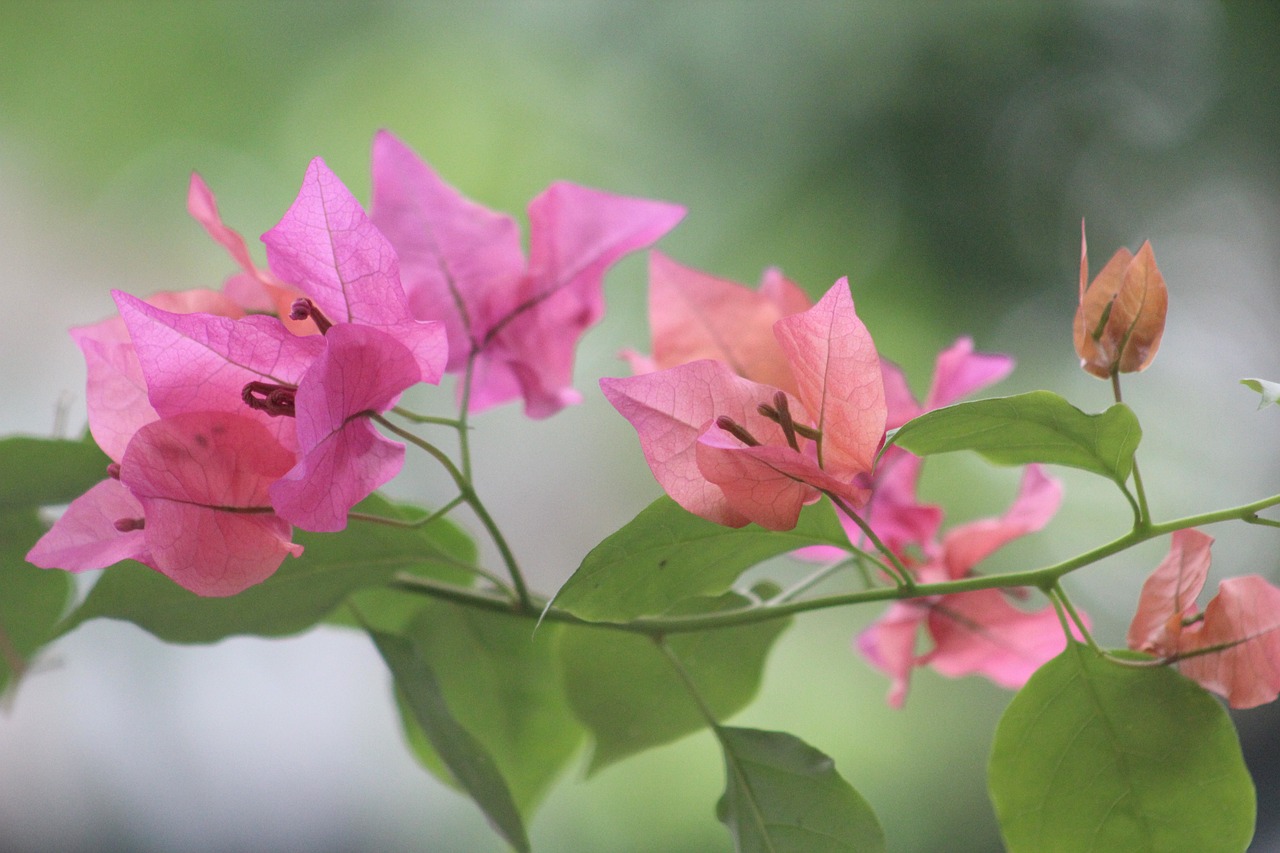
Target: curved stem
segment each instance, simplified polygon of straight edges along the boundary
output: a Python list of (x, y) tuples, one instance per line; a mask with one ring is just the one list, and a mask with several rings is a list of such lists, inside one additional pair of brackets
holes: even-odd
[(459, 498), (467, 504), (484, 527), (491, 540), (497, 548), (512, 580), (513, 589), (522, 608), (527, 610), (532, 609), (532, 600), (515, 557), (503, 535), (464, 473), (438, 448), (414, 434), (401, 428), (376, 413), (370, 417), (389, 431), (433, 456), (453, 479), (459, 491)]
[(824, 492), (832, 500), (833, 504), (854, 522), (880, 552), (885, 555), (892, 564), (892, 571), (882, 561), (878, 561), (894, 579), (896, 585), (900, 588), (909, 590), (914, 587), (915, 583), (909, 571), (897, 556), (882, 541), (867, 522), (863, 519), (842, 499), (828, 492)]
[(461, 428), (461, 423), (458, 419), (418, 414), (398, 406), (391, 408), (391, 412), (412, 422), (422, 424), (430, 424), (446, 426), (457, 429)]

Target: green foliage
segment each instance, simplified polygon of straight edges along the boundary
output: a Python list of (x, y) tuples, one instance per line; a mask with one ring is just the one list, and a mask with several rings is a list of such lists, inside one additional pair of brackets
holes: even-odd
[(872, 853), (885, 849), (884, 833), (870, 805), (835, 771), (833, 759), (788, 733), (718, 726), (715, 730), (723, 749), (726, 767), (726, 792), (717, 804), (717, 816), (730, 829), (738, 853)]
[(1254, 827), (1254, 791), (1231, 720), (1219, 703), (1201, 688), (1168, 667), (1127, 667), (1103, 658), (1084, 645), (1071, 643), (1064, 653), (1038, 670), (1015, 697), (998, 725), (989, 768), (990, 793), (1010, 852), (1071, 853), (1078, 851), (1243, 851), (1248, 845)]
[(1117, 403), (1098, 415), (1087, 415), (1056, 394), (1048, 391), (1035, 391), (1024, 394), (962, 403), (929, 412), (905, 424), (891, 436), (887, 444), (897, 444), (920, 456), (963, 450), (974, 450), (996, 464), (1052, 463), (1086, 470), (1124, 484), (1132, 471), (1134, 455), (1141, 438), (1141, 428), (1135, 415), (1125, 404)]
[(624, 622), (637, 617), (668, 613), (675, 604), (699, 596), (718, 595), (728, 590), (744, 570), (772, 557), (807, 546), (821, 544), (849, 548), (849, 542), (829, 502), (823, 501), (805, 508), (794, 530), (774, 533), (754, 525), (733, 529), (696, 517), (664, 495), (594, 548), (557, 594), (553, 604), (591, 621)]
[(54, 627), (70, 602), (74, 586), (71, 576), (64, 571), (38, 569), (27, 563), (24, 557), (46, 528), (37, 515), (39, 506), (67, 503), (105, 477), (109, 460), (87, 436), (77, 441), (16, 437), (0, 440), (0, 692), (10, 685), (28, 664), (31, 657), (54, 636)]
[(370, 635), (394, 677), (396, 687), (413, 717), (455, 780), (479, 805), (496, 830), (518, 851), (529, 851), (530, 846), (523, 822), (508, 787), (493, 758), (458, 720), (448, 705), (434, 671), (416, 652), (412, 643), (406, 639), (371, 629)]
[[(353, 592), (382, 585), (396, 572), (409, 571), (455, 581), (470, 577), (459, 566), (474, 558), (474, 544), (447, 520), (439, 519), (422, 528), (402, 528), (354, 520), (341, 535), (296, 532), (295, 540), (306, 547), (302, 557), (286, 559), (277, 572), (263, 582), (229, 598), (204, 598), (185, 590), (157, 572), (133, 562), (107, 569), (78, 609), (69, 616), (59, 633), (65, 633), (92, 618), (112, 618), (132, 622), (163, 640), (178, 643), (211, 643), (235, 634), (282, 636), (305, 630), (326, 617)], [(422, 515), (422, 511), (398, 506), (374, 494), (356, 507), (359, 511), (395, 519)]]
[[(594, 772), (627, 756), (676, 739), (707, 726), (707, 720), (653, 638), (600, 628), (570, 627), (562, 632), (559, 650), (566, 692), (572, 710), (596, 739), (589, 772)], [(758, 689), (766, 656), (774, 641), (790, 623), (790, 619), (777, 619), (740, 627), (673, 635), (664, 641), (680, 661), (717, 721), (731, 716), (751, 701)], [(682, 614), (743, 607), (748, 600), (734, 592), (719, 597), (687, 601), (676, 610)]]
[[(452, 712), (493, 758), (522, 814), (528, 817), (580, 746), (584, 733), (569, 710), (562, 689), (554, 651), (561, 625), (545, 624), (534, 634), (529, 620), (441, 602), (427, 602), (404, 634), (412, 643), (414, 654), (434, 671), (440, 691)], [(405, 732), (420, 762), (447, 783), (457, 784), (413, 714), (404, 714)]]

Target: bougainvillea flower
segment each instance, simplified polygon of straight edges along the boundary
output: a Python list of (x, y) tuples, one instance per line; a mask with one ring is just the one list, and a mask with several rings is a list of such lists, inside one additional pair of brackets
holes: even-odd
[[(1065, 649), (1066, 638), (1052, 606), (1030, 613), (1012, 605), (1001, 590), (991, 589), (897, 602), (856, 640), (857, 648), (892, 680), (888, 701), (893, 708), (903, 705), (913, 668), (926, 665), (951, 678), (978, 673), (1005, 687), (1020, 687), (1039, 666)], [(1003, 517), (962, 524), (948, 531), (940, 543), (930, 547), (927, 561), (911, 570), (921, 583), (934, 583), (965, 578), (984, 559), (1011, 540), (1043, 528), (1056, 512), (1061, 500), (1061, 485), (1031, 464), (1025, 470), (1017, 498)], [(917, 635), (923, 625), (933, 646), (922, 654), (917, 652)]]
[(72, 502), (55, 523), (26, 555), (27, 561), (42, 568), (58, 568), (74, 572), (105, 568), (129, 558), (152, 565), (142, 527), (133, 525), (132, 520), (143, 517), (142, 505), (117, 478), (108, 477)]
[(444, 321), (450, 346), (449, 372), (458, 372), (475, 362), (469, 406), (475, 412), (522, 396), (529, 417), (546, 417), (581, 398), (571, 387), (574, 350), (580, 337), (603, 313), (602, 281), (606, 270), (625, 255), (651, 244), (672, 228), (685, 214), (680, 206), (615, 195), (563, 182), (553, 184), (529, 203), (529, 257), (526, 263), (515, 223), (464, 198), (394, 136), (384, 131), (376, 136), (373, 147), (373, 220), (395, 247), (403, 265), (404, 286), (416, 317)]
[(253, 315), (236, 320), (204, 313), (178, 314), (155, 308), (128, 294), (116, 290), (112, 293), (133, 341), (152, 407), (165, 418), (191, 411), (222, 411), (258, 419), (287, 448), (297, 447), (291, 418), (273, 418), (262, 412), (254, 412), (244, 404), (243, 391), (247, 383), (258, 382), (295, 387), (308, 367), (324, 349), (323, 337), (318, 335), (302, 337), (290, 333), (275, 316)]
[(263, 425), (248, 417), (222, 412), (190, 412), (148, 423), (136, 432), (113, 476), (77, 499), (29, 553), (28, 559), (38, 566), (76, 571), (104, 567), (124, 559), (135, 559), (157, 569), (185, 588), (202, 596), (230, 596), (269, 577), (288, 554), (301, 555), (302, 547), (290, 542), (291, 527), (271, 510), (267, 489), (294, 464), (294, 454), (279, 444)]
[(380, 435), (365, 414), (388, 410), (403, 391), (420, 381), (420, 368), (412, 352), (389, 335), (373, 327), (339, 323), (325, 332), (326, 348), (300, 380), (294, 401), (300, 457), (296, 465), (270, 487), (271, 504), (281, 516), (302, 529), (331, 532), (345, 528), (349, 508), (399, 473), (405, 453), (404, 446)]
[[(71, 328), (70, 333), (84, 355), (87, 371), (86, 399), (90, 430), (98, 446), (114, 461), (119, 462), (129, 441), (137, 429), (159, 417), (147, 398), (146, 384), (127, 326), (122, 318), (116, 315), (94, 324)], [(243, 316), (242, 308), (223, 294), (207, 290), (156, 293), (146, 299), (147, 304), (175, 313), (205, 312), (232, 318)]]
[(772, 530), (791, 529), (802, 506), (828, 491), (853, 506), (861, 506), (868, 494), (866, 486), (884, 430), (885, 406), (880, 365), (871, 337), (856, 314), (846, 279), (840, 279), (814, 307), (775, 322), (775, 333), (797, 384), (798, 397), (736, 375), (722, 361), (700, 360), (658, 372), (601, 381), (602, 392), (637, 431), (649, 467), (668, 494), (689, 511), (720, 524), (739, 527), (751, 520)]
[(725, 363), (733, 372), (748, 379), (797, 394), (794, 378), (772, 328), (780, 318), (812, 307), (808, 295), (774, 268), (767, 269), (757, 290), (683, 266), (657, 252), (651, 252), (649, 270), (649, 315), (653, 352), (648, 358), (633, 352), (624, 353), (636, 373), (666, 369), (700, 359), (714, 359)]
[(401, 285), (397, 252), (368, 217), (358, 201), (318, 157), (309, 164), (299, 194), (283, 218), (263, 236), (272, 273), (302, 290), (329, 324), (354, 323), (377, 328), (394, 338), (410, 351), (420, 367), (420, 381), (435, 384), (439, 379), (447, 363), (447, 342), (442, 324), (414, 318)]
[(1205, 582), (1211, 559), (1212, 537), (1191, 528), (1174, 532), (1169, 553), (1144, 584), (1127, 639), (1130, 648), (1177, 661), (1181, 672), (1206, 688), (1225, 697), (1233, 708), (1250, 708), (1273, 701), (1280, 693), (1280, 590), (1256, 574), (1222, 580), (1218, 592), (1201, 614), (1196, 611), (1196, 600)]
[(1155, 357), (1164, 331), (1168, 297), (1165, 282), (1158, 268), (1149, 242), (1145, 242), (1135, 256), (1125, 248), (1119, 249), (1089, 285), (1087, 246), (1082, 222), (1082, 239), (1079, 287), (1079, 303), (1074, 322), (1074, 342), (1083, 369), (1097, 377), (1107, 379), (1120, 372), (1136, 372), (1145, 369)]
[(202, 225), (208, 234), (225, 249), (242, 271), (228, 279), (224, 286), (224, 292), (247, 310), (274, 312), (295, 334), (315, 333), (312, 325), (289, 319), (290, 309), (294, 301), (303, 294), (279, 281), (267, 271), (260, 268), (255, 264), (241, 235), (223, 223), (213, 193), (198, 174), (193, 172), (189, 184), (187, 206), (189, 214)]

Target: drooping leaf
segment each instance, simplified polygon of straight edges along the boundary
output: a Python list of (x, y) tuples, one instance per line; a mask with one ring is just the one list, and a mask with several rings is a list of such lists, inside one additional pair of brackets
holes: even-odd
[(997, 727), (989, 769), (990, 792), (1008, 849), (1014, 853), (1074, 853), (1078, 851), (1244, 851), (1253, 833), (1255, 795), (1234, 728), (1222, 706), (1202, 689), (1170, 668), (1127, 667), (1104, 659), (1082, 644), (1071, 643), (1063, 654), (1041, 668), (1015, 697)]
[(1254, 378), (1240, 379), (1240, 383), (1261, 395), (1258, 408), (1262, 409), (1271, 404), (1280, 404), (1280, 383)]
[(0, 510), (0, 695), (28, 667), (32, 656), (53, 637), (54, 627), (68, 605), (75, 588), (69, 573), (55, 570), (41, 570), (27, 563), (24, 556), (29, 546), (45, 530), (34, 510)]
[(494, 759), (483, 746), (459, 721), (447, 703), (437, 678), (431, 667), (417, 654), (412, 643), (404, 638), (371, 630), (370, 635), (395, 679), (395, 685), (415, 719), (456, 781), (477, 803), (497, 832), (518, 851), (528, 851), (530, 847), (524, 825), (508, 787)]
[[(447, 521), (438, 520), (423, 528), (397, 528), (356, 520), (340, 534), (297, 533), (296, 540), (306, 548), (303, 556), (286, 561), (268, 580), (229, 598), (202, 598), (178, 586), (155, 571), (135, 563), (125, 563), (106, 570), (79, 608), (59, 628), (64, 634), (90, 618), (111, 618), (130, 621), (165, 641), (180, 643), (210, 643), (238, 633), (278, 637), (303, 631), (320, 621), (354, 591), (379, 586), (396, 572), (418, 570), (453, 581), (465, 580), (452, 550), (460, 535)], [(361, 511), (390, 518), (403, 517), (407, 511), (375, 495), (358, 506)]]
[(888, 441), (921, 456), (963, 450), (975, 450), (996, 464), (1017, 465), (1037, 462), (1063, 465), (1097, 473), (1123, 485), (1132, 470), (1134, 454), (1141, 438), (1141, 429), (1135, 414), (1124, 404), (1115, 404), (1099, 415), (1088, 415), (1050, 391), (1034, 391), (1018, 395), (962, 403), (929, 412), (903, 425)]
[(35, 507), (68, 503), (106, 477), (107, 466), (110, 461), (87, 434), (80, 440), (45, 439), (19, 436), (0, 439), (0, 510)]
[(744, 570), (767, 559), (806, 546), (820, 544), (848, 548), (848, 540), (830, 504), (826, 501), (804, 508), (794, 530), (774, 533), (758, 527), (728, 528), (688, 513), (668, 497), (661, 497), (593, 549), (555, 597), (554, 604), (588, 620), (615, 622), (664, 613), (680, 602), (698, 596), (717, 595), (727, 590)]
[[(705, 727), (708, 723), (663, 652), (648, 637), (599, 628), (567, 627), (561, 635), (559, 649), (566, 693), (575, 716), (586, 725), (596, 741), (589, 772), (594, 772), (625, 757), (674, 740)], [(723, 720), (744, 707), (756, 694), (769, 648), (791, 621), (780, 619), (745, 626), (669, 636), (666, 644), (679, 659), (717, 720)], [(678, 610), (684, 614), (742, 607), (747, 600), (734, 592), (719, 597), (686, 601)]]
[[(415, 653), (433, 669), (448, 706), (492, 756), (522, 814), (528, 818), (582, 743), (584, 732), (572, 716), (563, 693), (554, 651), (561, 625), (545, 624), (532, 634), (530, 621), (435, 600), (421, 609), (404, 636), (413, 642)], [(438, 754), (412, 714), (402, 717), (409, 740), (420, 761), (433, 773), (445, 769)], [(450, 773), (442, 781), (456, 784)]]
[(838, 774), (830, 757), (788, 733), (718, 726), (716, 732), (724, 752), (726, 768), (726, 791), (717, 805), (717, 816), (730, 829), (738, 853), (872, 853), (885, 849), (884, 833), (873, 810), (851, 785)]

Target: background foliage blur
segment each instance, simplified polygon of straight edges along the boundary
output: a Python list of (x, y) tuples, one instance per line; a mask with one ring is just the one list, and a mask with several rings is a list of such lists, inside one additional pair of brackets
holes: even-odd
[[(1170, 327), (1156, 365), (1125, 388), (1148, 433), (1141, 454), (1155, 513), (1163, 518), (1276, 493), (1277, 414), (1252, 412), (1256, 399), (1234, 383), (1244, 375), (1277, 379), (1280, 156), (1280, 13), (1275, 5), (1196, 2), (706, 3), (102, 3), (0, 0), (0, 284), (7, 320), (0, 342), (0, 432), (78, 431), (83, 421), (83, 366), (64, 328), (111, 313), (110, 292), (217, 286), (232, 264), (184, 213), (187, 176), (196, 168), (217, 193), (225, 220), (252, 239), (284, 213), (312, 156), (321, 155), (362, 199), (368, 196), (368, 144), (378, 127), (394, 130), (468, 196), (512, 213), (555, 178), (683, 203), (691, 213), (661, 247), (680, 262), (745, 282), (776, 264), (815, 295), (845, 274), (882, 354), (901, 362), (923, 392), (935, 353), (961, 334), (1018, 357), (1021, 368), (997, 393), (1053, 387), (1087, 410), (1106, 406), (1109, 389), (1078, 372), (1070, 342), (1080, 219), (1087, 216), (1095, 272), (1117, 247), (1151, 239), (1171, 292)], [(0, 716), (0, 849), (69, 851), (500, 850), (476, 809), (427, 778), (401, 748), (384, 672), (365, 639), (331, 630), (280, 643), (238, 638), (209, 648), (167, 648), (128, 625), (91, 623), (61, 643)], [(849, 651), (849, 638), (876, 613), (842, 610), (802, 621), (775, 650), (760, 699), (734, 722), (792, 731), (824, 750), (881, 813), (894, 851), (1000, 849), (982, 778), (991, 731), (1009, 695), (987, 684), (919, 674), (904, 712), (883, 705), (884, 681)], [(547, 422), (526, 424), (513, 406), (476, 421), (481, 489), (545, 592), (555, 589), (589, 547), (658, 494), (628, 426), (593, 392), (596, 377), (624, 372), (617, 349), (647, 346), (643, 259), (629, 259), (609, 280), (610, 315), (582, 346), (577, 376), (588, 402)], [(558, 851), (727, 851), (730, 841), (711, 815), (723, 772), (712, 739), (700, 735), (557, 788), (532, 826), (535, 848)], [(1128, 511), (1105, 487), (1066, 471), (1067, 506), (1045, 535), (1002, 551), (992, 570), (1059, 559), (1120, 532)], [(1120, 645), (1139, 584), (1165, 547), (1162, 542), (1072, 577), (1069, 584), (1109, 644)], [(925, 490), (957, 521), (1002, 511), (1017, 474), (947, 457), (931, 462)], [(1240, 716), (1265, 820), (1278, 820), (1273, 710)], [(1217, 573), (1275, 572), (1275, 535), (1231, 529), (1215, 550)], [(425, 502), (448, 497), (430, 465), (414, 464), (393, 491)], [(1280, 850), (1269, 823), (1254, 847)]]

